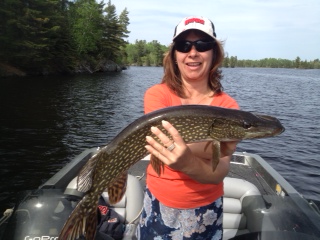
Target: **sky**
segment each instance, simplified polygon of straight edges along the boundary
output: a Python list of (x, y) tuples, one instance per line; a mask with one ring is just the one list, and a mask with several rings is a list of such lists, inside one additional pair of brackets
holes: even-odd
[[(193, 16), (200, 16), (207, 17), (214, 23), (218, 39), (224, 42), (224, 48), (229, 57), (235, 56), (239, 59), (246, 59), (257, 60), (265, 58), (279, 58), (293, 60), (298, 56), (303, 60), (309, 61), (320, 58), (320, 0), (204, 0), (200, 1), (194, 0), (111, 0), (111, 4), (115, 5), (118, 16), (126, 7), (129, 13), (130, 25), (127, 27), (130, 32), (128, 40), (131, 44), (138, 40), (145, 40), (148, 42), (155, 40), (164, 45), (170, 45), (175, 27), (184, 17)], [(106, 4), (108, 0), (103, 0)]]

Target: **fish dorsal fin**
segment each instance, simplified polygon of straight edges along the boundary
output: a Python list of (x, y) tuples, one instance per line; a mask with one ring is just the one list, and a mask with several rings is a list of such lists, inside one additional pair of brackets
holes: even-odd
[(125, 171), (108, 186), (107, 188), (109, 199), (110, 204), (114, 204), (120, 201), (124, 195), (126, 191), (127, 181), (128, 176), (128, 172), (126, 171)]
[(158, 175), (159, 177), (161, 174), (161, 173), (164, 169), (164, 163), (155, 156), (151, 154), (150, 159), (151, 166), (152, 166), (154, 170)]
[(77, 177), (77, 190), (81, 192), (85, 192), (89, 191), (92, 185), (93, 180), (93, 176), (95, 168), (96, 165), (99, 159), (99, 153), (98, 153), (94, 155), (88, 160), (88, 161), (82, 168), (80, 172)]

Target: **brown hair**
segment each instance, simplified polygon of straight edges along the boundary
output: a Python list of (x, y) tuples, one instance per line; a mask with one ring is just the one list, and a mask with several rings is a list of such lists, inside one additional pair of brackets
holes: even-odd
[[(164, 70), (164, 75), (161, 83), (165, 83), (171, 90), (181, 98), (186, 98), (185, 94), (183, 90), (181, 75), (179, 68), (175, 61), (175, 44), (174, 42), (169, 46), (169, 51), (165, 54), (163, 62)], [(220, 94), (223, 89), (222, 85), (220, 81), (222, 78), (222, 72), (220, 68), (224, 58), (224, 52), (223, 48), (222, 43), (215, 39), (215, 44), (213, 50), (213, 56), (211, 69), (210, 69), (208, 85), (211, 90), (216, 94)]]

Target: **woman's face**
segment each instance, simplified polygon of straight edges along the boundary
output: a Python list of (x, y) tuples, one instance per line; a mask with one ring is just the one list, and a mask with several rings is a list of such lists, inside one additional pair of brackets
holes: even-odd
[[(213, 51), (212, 49), (204, 52), (200, 52), (195, 49), (195, 46), (193, 46), (189, 52), (185, 53), (175, 50), (175, 55), (177, 64), (181, 74), (182, 80), (187, 82), (194, 81), (208, 81), (209, 77), (209, 72), (212, 65)], [(183, 40), (192, 41), (207, 39), (206, 35), (203, 33), (195, 31), (190, 31), (186, 35), (179, 39), (179, 41)]]

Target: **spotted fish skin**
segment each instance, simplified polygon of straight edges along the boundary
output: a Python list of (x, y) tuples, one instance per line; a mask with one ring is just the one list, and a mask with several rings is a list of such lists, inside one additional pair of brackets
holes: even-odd
[(107, 145), (91, 158), (80, 172), (78, 176), (78, 190), (86, 193), (84, 197), (78, 204), (69, 217), (59, 235), (59, 240), (74, 240), (80, 237), (90, 240), (95, 238), (97, 222), (97, 209), (99, 197), (105, 189), (113, 189), (109, 193), (111, 199), (115, 202), (121, 200), (124, 193), (127, 171), (130, 167), (148, 154), (145, 148), (146, 142), (146, 136), (151, 134), (150, 127), (155, 126), (165, 132), (160, 121), (165, 120), (171, 123), (179, 132), (186, 143), (202, 141), (215, 141), (219, 143), (222, 141), (239, 141), (243, 139), (248, 139), (270, 137), (277, 135), (283, 132), (284, 128), (278, 119), (270, 116), (255, 114), (243, 111), (210, 106), (198, 105), (185, 105), (183, 106), (170, 107), (158, 110), (140, 117), (125, 128)]

